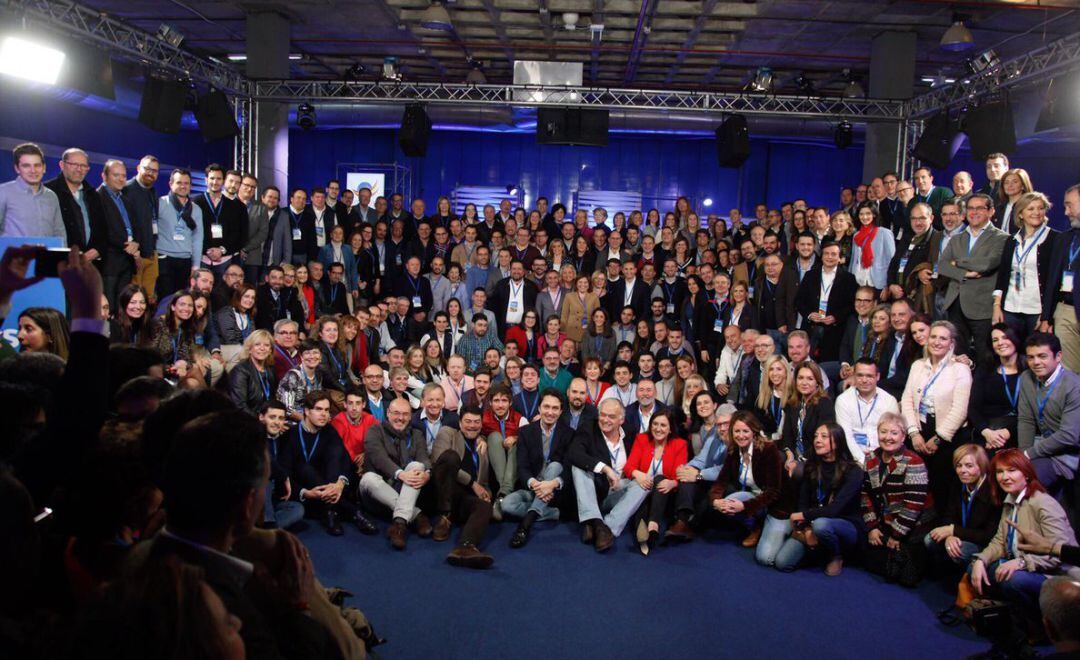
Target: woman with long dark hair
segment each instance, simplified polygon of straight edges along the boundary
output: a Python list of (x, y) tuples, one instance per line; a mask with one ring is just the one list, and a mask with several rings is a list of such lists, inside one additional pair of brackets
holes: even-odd
[(67, 318), (55, 309), (48, 307), (31, 307), (23, 310), (20, 314), (18, 320), (18, 337), (21, 352), (38, 352), (51, 353), (58, 356), (66, 362), (69, 356), (70, 334)]
[(968, 418), (973, 439), (982, 438), (988, 451), (993, 452), (1006, 448), (1017, 446), (1018, 422), (1017, 413), (1021, 375), (1026, 368), (1026, 358), (1022, 353), (1023, 345), (1014, 327), (1004, 323), (993, 325), (991, 331), (991, 347), (995, 357), (992, 363), (978, 366), (973, 376), (971, 394), (968, 409)]
[(146, 290), (142, 286), (132, 283), (123, 288), (117, 298), (117, 307), (114, 311), (114, 317), (110, 321), (110, 343), (132, 344), (138, 346), (148, 343), (150, 339), (151, 320), (147, 317), (148, 296)]
[(177, 363), (184, 363), (181, 368), (191, 363), (193, 351), (195, 347), (195, 311), (194, 298), (191, 291), (185, 290), (177, 293), (172, 299), (165, 315), (155, 320), (152, 335), (152, 346), (162, 357), (167, 367), (175, 373)]
[(687, 441), (678, 437), (670, 412), (661, 410), (654, 413), (649, 422), (648, 433), (637, 434), (624, 469), (624, 475), (633, 480), (634, 484), (644, 492), (644, 496), (629, 524), (635, 531), (638, 551), (645, 556), (649, 554), (659, 537), (661, 524), (670, 514), (670, 507), (674, 502), (673, 495), (679, 487), (675, 470), (688, 461)]

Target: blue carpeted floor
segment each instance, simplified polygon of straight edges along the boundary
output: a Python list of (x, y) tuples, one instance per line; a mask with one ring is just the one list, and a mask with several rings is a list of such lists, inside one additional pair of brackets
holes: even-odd
[(627, 533), (606, 556), (579, 542), (577, 524), (538, 524), (527, 548), (513, 551), (506, 547), (514, 525), (493, 523), (485, 546), (497, 559), (491, 571), (472, 571), (450, 567), (444, 560), (452, 545), (411, 536), (406, 552), (393, 552), (384, 535), (386, 524), (381, 522), (378, 537), (364, 537), (349, 525), (343, 538), (331, 538), (311, 522), (299, 535), (312, 551), (319, 578), (328, 586), (342, 586), (357, 595), (349, 602), (365, 611), (388, 644), (377, 650), (383, 658), (620, 658), (692, 657), (957, 658), (989, 647), (965, 626), (945, 628), (933, 614), (953, 600), (944, 587), (926, 581), (915, 591), (888, 584), (858, 568), (847, 568), (839, 578), (828, 578), (816, 567), (785, 574), (756, 565), (751, 552), (717, 535), (678, 547), (659, 547), (646, 559), (630, 548)]

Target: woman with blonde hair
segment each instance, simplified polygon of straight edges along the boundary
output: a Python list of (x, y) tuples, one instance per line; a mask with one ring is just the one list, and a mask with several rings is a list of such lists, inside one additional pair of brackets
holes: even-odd
[(1013, 237), (1005, 243), (997, 273), (992, 315), (993, 324), (1006, 322), (1018, 330), (1019, 338), (1022, 343), (1036, 329), (1042, 314), (1042, 292), (1044, 284), (1048, 284), (1051, 257), (1062, 234), (1049, 226), (1047, 213), (1053, 207), (1050, 201), (1042, 192), (1029, 192), (1019, 196), (1013, 208), (1014, 216), (1020, 227)]
[(924, 542), (932, 557), (950, 560), (954, 565), (966, 567), (974, 555), (989, 544), (997, 528), (1001, 515), (1001, 506), (993, 498), (992, 476), (988, 474), (990, 461), (985, 450), (976, 444), (968, 443), (957, 447), (952, 456), (953, 467), (958, 477), (958, 487), (951, 489), (948, 501), (935, 503), (935, 507), (940, 514), (935, 527), (926, 535)]
[(763, 373), (756, 398), (752, 410), (760, 421), (767, 437), (777, 441), (781, 436), (781, 432), (784, 422), (784, 410), (788, 395), (789, 383), (791, 379), (791, 368), (787, 359), (782, 355), (773, 354), (767, 358), (763, 366)]
[(1019, 217), (1016, 206), (1022, 196), (1034, 190), (1030, 177), (1026, 170), (1019, 168), (1007, 170), (1001, 178), (1001, 183), (995, 203), (995, 211), (992, 223), (996, 227), (1010, 234), (1020, 226)]
[(255, 330), (245, 339), (239, 355), (239, 361), (229, 374), (230, 396), (234, 403), (241, 409), (253, 414), (258, 415), (263, 404), (273, 399), (278, 387), (274, 370), (273, 336), (267, 330)]
[(588, 275), (580, 274), (575, 278), (573, 292), (565, 296), (560, 317), (563, 331), (567, 337), (575, 341), (576, 345), (581, 346), (593, 314), (600, 306), (599, 298), (591, 291), (591, 283)]
[(826, 235), (839, 245), (841, 250), (840, 265), (845, 266), (849, 265), (853, 247), (853, 238), (855, 233), (855, 229), (853, 220), (848, 212), (843, 210), (834, 212), (830, 217), (829, 224), (829, 230)]

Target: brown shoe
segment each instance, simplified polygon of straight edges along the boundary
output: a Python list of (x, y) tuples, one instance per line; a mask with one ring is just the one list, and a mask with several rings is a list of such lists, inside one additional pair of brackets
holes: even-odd
[(468, 543), (463, 543), (452, 550), (447, 557), (447, 562), (454, 566), (476, 569), (488, 569), (493, 563), (493, 557), (478, 550), (475, 545)]
[(424, 539), (432, 535), (433, 529), (430, 521), (427, 516), (422, 513), (420, 513), (416, 518), (414, 522), (417, 535)]
[(581, 523), (581, 539), (582, 543), (587, 544), (593, 544), (594, 538), (594, 531), (592, 525), (589, 523)]
[(597, 553), (602, 553), (608, 551), (614, 546), (615, 538), (609, 527), (601, 521), (595, 522), (594, 539), (594, 547)]
[(448, 517), (444, 515), (440, 515), (436, 519), (432, 534), (432, 539), (437, 542), (445, 541), (449, 538), (451, 530), (451, 523)]
[(757, 526), (750, 531), (750, 532), (744, 539), (742, 542), (742, 546), (746, 548), (751, 548), (756, 547), (760, 539), (762, 532), (762, 526)]
[(408, 527), (403, 521), (395, 520), (389, 528), (387, 534), (393, 548), (397, 550), (405, 550), (408, 534)]
[(824, 570), (825, 575), (832, 577), (838, 576), (842, 573), (843, 565), (843, 559), (842, 555), (837, 555), (829, 561)]
[(683, 543), (691, 541), (694, 537), (693, 531), (688, 523), (682, 520), (678, 520), (671, 525), (665, 533), (665, 542), (672, 542)]

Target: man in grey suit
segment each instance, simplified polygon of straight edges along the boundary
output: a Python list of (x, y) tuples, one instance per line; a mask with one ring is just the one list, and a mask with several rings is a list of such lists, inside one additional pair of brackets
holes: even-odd
[(266, 186), (260, 199), (260, 203), (254, 204), (249, 212), (249, 225), (248, 241), (244, 248), (247, 258), (245, 265), (245, 277), (247, 281), (259, 282), (269, 266), (291, 263), (293, 243), (291, 233), (291, 226), (288, 215), (280, 206), (280, 190), (274, 186)]
[(537, 296), (536, 306), (541, 325), (541, 331), (546, 330), (547, 319), (552, 316), (560, 317), (564, 299), (572, 293), (561, 286), (559, 272), (549, 269), (544, 275), (544, 286)]
[(374, 206), (370, 206), (371, 198), (371, 190), (366, 187), (360, 187), (357, 192), (358, 203), (353, 209), (357, 215), (360, 222), (374, 226), (378, 220), (379, 215)]
[[(1033, 333), (1025, 343), (1028, 369), (1021, 376), (1017, 413), (1018, 417), (1018, 446), (1033, 463), (1040, 482), (1055, 496), (1075, 479), (1080, 462), (1080, 377), (1062, 364), (1061, 342), (1056, 336), (1048, 333)], [(1080, 498), (1076, 500), (1072, 513), (1074, 526), (1080, 516)]]
[(962, 352), (970, 353), (969, 344), (973, 346), (978, 362), (982, 364), (989, 363), (993, 356), (989, 342), (993, 300), (992, 293), (995, 288), (995, 275), (1000, 265), (1003, 249), (1010, 235), (989, 225), (994, 208), (992, 199), (988, 195), (976, 194), (971, 197), (966, 208), (968, 228), (950, 240), (937, 263), (940, 274), (951, 279), (944, 300), (949, 319), (957, 326), (963, 336), (958, 344), (966, 349)]

